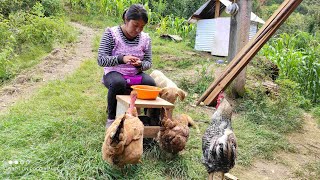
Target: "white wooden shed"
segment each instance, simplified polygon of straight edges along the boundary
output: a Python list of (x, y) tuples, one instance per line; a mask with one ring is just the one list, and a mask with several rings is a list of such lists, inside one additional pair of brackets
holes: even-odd
[[(212, 55), (221, 56), (228, 56), (229, 43), (230, 31), (230, 17), (220, 17), (228, 15), (226, 13), (222, 13), (226, 7), (232, 3), (227, 0), (220, 0), (220, 13), (217, 18), (215, 14), (216, 2), (218, 0), (209, 0), (204, 4), (189, 18), (188, 22), (197, 24), (195, 45), (195, 49), (200, 51), (204, 51), (211, 52)], [(249, 36), (248, 38), (250, 39), (257, 33), (258, 29), (258, 23), (264, 24), (265, 22), (263, 20), (253, 13), (251, 13), (251, 22)]]

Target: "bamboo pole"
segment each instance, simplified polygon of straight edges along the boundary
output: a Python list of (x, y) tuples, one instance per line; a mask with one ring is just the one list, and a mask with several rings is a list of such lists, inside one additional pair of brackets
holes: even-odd
[[(209, 105), (216, 97), (220, 91), (224, 89), (230, 82), (235, 77), (228, 78), (229, 81), (225, 82), (226, 81), (222, 82), (228, 75), (241, 61), (245, 61), (246, 63), (241, 65), (246, 65), (258, 51), (263, 45), (272, 35), (279, 27), (292, 12), (301, 2), (303, 0), (285, 0), (279, 7), (271, 17), (269, 18), (265, 24), (258, 32), (250, 42), (239, 52), (229, 64), (226, 68), (224, 72), (220, 75), (218, 79), (212, 83), (209, 87), (199, 99), (196, 105), (199, 105), (203, 100), (206, 105)], [(218, 86), (223, 86), (217, 94), (215, 89)], [(242, 70), (245, 66), (237, 68), (239, 68)], [(251, 53), (248, 55), (249, 51)], [(236, 75), (236, 73), (232, 75)]]

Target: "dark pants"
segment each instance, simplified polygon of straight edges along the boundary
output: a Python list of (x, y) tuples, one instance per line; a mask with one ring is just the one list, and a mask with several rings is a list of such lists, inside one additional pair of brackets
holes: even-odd
[[(107, 109), (108, 113), (108, 119), (115, 119), (116, 114), (116, 110), (117, 104), (116, 95), (126, 95), (130, 94), (131, 90), (131, 88), (127, 86), (127, 84), (125, 80), (121, 74), (113, 71), (114, 72), (110, 72), (103, 76), (103, 81), (104, 85), (108, 88), (108, 99), (107, 97), (108, 107)], [(156, 86), (155, 82), (153, 78), (147, 74), (146, 74), (142, 72), (141, 73), (137, 74), (142, 76), (142, 80), (141, 84), (143, 85), (147, 85)]]

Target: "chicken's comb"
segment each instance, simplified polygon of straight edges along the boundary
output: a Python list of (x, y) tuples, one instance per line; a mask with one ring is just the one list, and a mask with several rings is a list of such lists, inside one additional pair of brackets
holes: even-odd
[(137, 91), (133, 90), (132, 90), (130, 94), (131, 95), (137, 95), (138, 94)]
[(224, 91), (221, 91), (218, 96), (218, 99), (221, 98), (219, 99), (224, 98)]
[(217, 99), (216, 110), (218, 108), (220, 104), (222, 99), (224, 98), (224, 93), (225, 92), (221, 91), (218, 96)]

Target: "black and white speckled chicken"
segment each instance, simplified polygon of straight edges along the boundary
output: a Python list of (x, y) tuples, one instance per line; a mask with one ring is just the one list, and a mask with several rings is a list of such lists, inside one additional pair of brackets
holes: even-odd
[(202, 138), (202, 145), (203, 157), (202, 162), (205, 166), (209, 175), (209, 179), (213, 179), (213, 173), (218, 172), (222, 172), (222, 180), (224, 177), (224, 173), (228, 173), (230, 169), (234, 167), (237, 154), (237, 145), (236, 138), (233, 132), (231, 124), (232, 108), (227, 100), (222, 96), (217, 98), (221, 98), (220, 104), (217, 108), (212, 117), (212, 121), (208, 128), (206, 129), (205, 133)]

